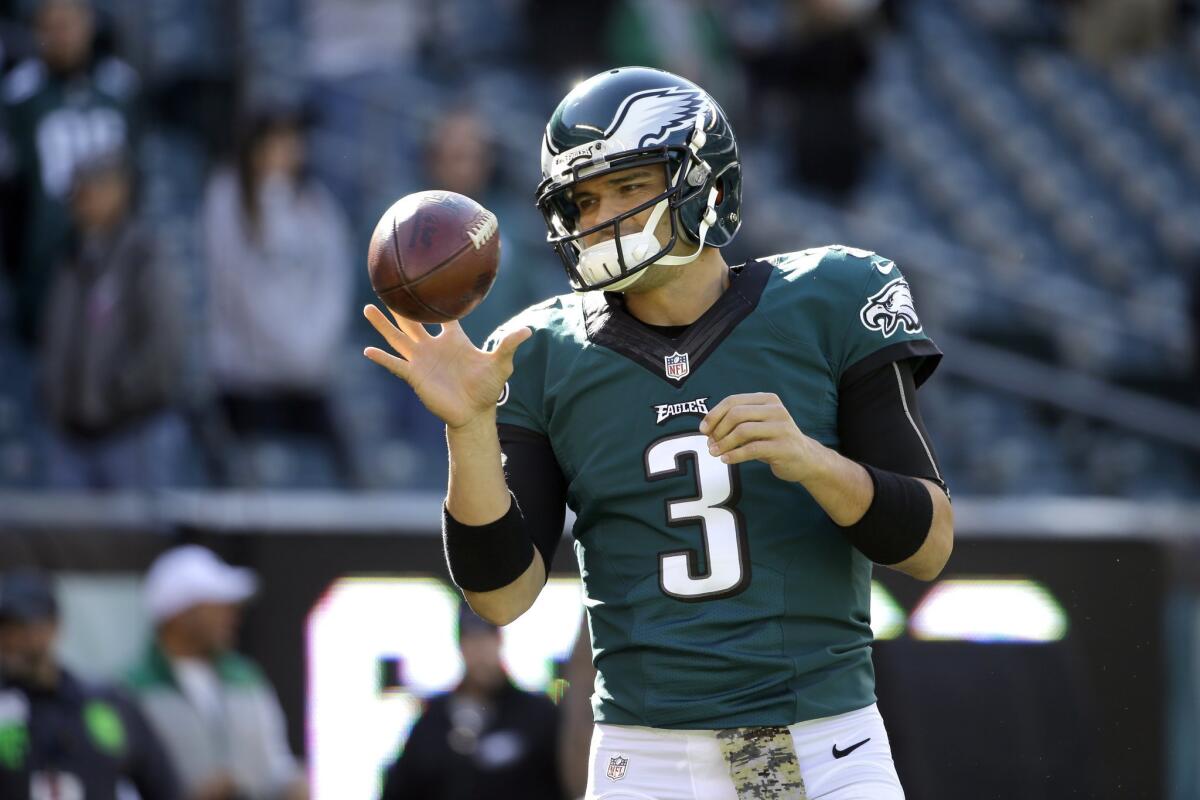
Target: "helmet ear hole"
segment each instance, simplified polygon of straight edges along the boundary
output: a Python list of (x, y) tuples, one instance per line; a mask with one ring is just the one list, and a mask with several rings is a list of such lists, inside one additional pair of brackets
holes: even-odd
[(715, 206), (720, 206), (724, 198), (724, 178), (718, 178), (715, 185), (717, 192), (715, 202)]

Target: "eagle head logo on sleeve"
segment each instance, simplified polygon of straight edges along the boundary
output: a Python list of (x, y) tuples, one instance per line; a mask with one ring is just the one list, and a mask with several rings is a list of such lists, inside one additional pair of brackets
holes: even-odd
[(888, 283), (870, 297), (860, 311), (860, 320), (867, 329), (880, 331), (886, 339), (902, 327), (906, 333), (913, 334), (921, 332), (922, 326), (917, 315), (909, 286), (904, 278), (898, 278)]

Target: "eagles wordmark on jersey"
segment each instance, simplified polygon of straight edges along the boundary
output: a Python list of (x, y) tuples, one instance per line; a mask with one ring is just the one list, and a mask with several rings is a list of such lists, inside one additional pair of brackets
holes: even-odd
[(687, 729), (785, 725), (861, 709), (875, 701), (869, 616), (871, 562), (853, 548), (803, 486), (777, 479), (762, 461), (729, 466), (711, 454), (697, 423), (721, 399), (738, 393), (773, 392), (779, 396), (802, 432), (836, 450), (838, 387), (848, 378), (898, 359), (915, 358), (918, 384), (930, 374), (940, 354), (920, 325), (907, 284), (893, 261), (860, 250), (832, 246), (753, 261), (735, 271), (730, 287), (702, 317), (673, 340), (633, 320), (615, 295), (596, 292), (558, 297), (528, 309), (504, 327), (529, 326), (534, 335), (519, 351), (497, 415), (500, 423), (521, 426), (548, 437), (568, 484), (568, 504), (575, 513), (574, 544), (584, 585), (598, 673), (595, 711), (598, 722)]

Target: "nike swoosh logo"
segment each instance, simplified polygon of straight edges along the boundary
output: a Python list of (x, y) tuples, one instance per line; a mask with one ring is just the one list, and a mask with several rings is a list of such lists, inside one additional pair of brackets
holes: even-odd
[(870, 741), (870, 737), (867, 738), (840, 751), (835, 743), (832, 748), (832, 754), (835, 759), (839, 759), (848, 755), (863, 745)]

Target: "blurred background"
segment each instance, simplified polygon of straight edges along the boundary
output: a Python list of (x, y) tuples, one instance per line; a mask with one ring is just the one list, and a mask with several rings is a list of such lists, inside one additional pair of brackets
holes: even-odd
[[(438, 187), (474, 196), (500, 217), (504, 256), (496, 288), (463, 325), (477, 342), (515, 311), (568, 287), (533, 203), (542, 126), (572, 84), (607, 66), (643, 63), (696, 80), (722, 103), (738, 132), (746, 174), (744, 223), (728, 262), (839, 242), (893, 257), (909, 277), (923, 321), (947, 356), (920, 399), (957, 507), (960, 544), (942, 581), (926, 587), (880, 570), (873, 609), (880, 700), (911, 798), (1016, 797), (1200, 798), (1200, 2), (1178, 0), (595, 0), (585, 6), (539, 0), (0, 0), (0, 568), (35, 566), (56, 575), (64, 626), (62, 657), (82, 672), (120, 677), (151, 625), (139, 595), (142, 571), (170, 544), (199, 541), (262, 578), (237, 640), (272, 679), (315, 797), (372, 798), (426, 698), (456, 685), (462, 668), (440, 553), (438, 494), (446, 480), (442, 429), (404, 385), (360, 357), (375, 337), (358, 310), (372, 298), (363, 256), (376, 219), (401, 194)], [(505, 664), (520, 686), (561, 696), (563, 670), (580, 619), (573, 557), (565, 543), (538, 623), (507, 632)]]

